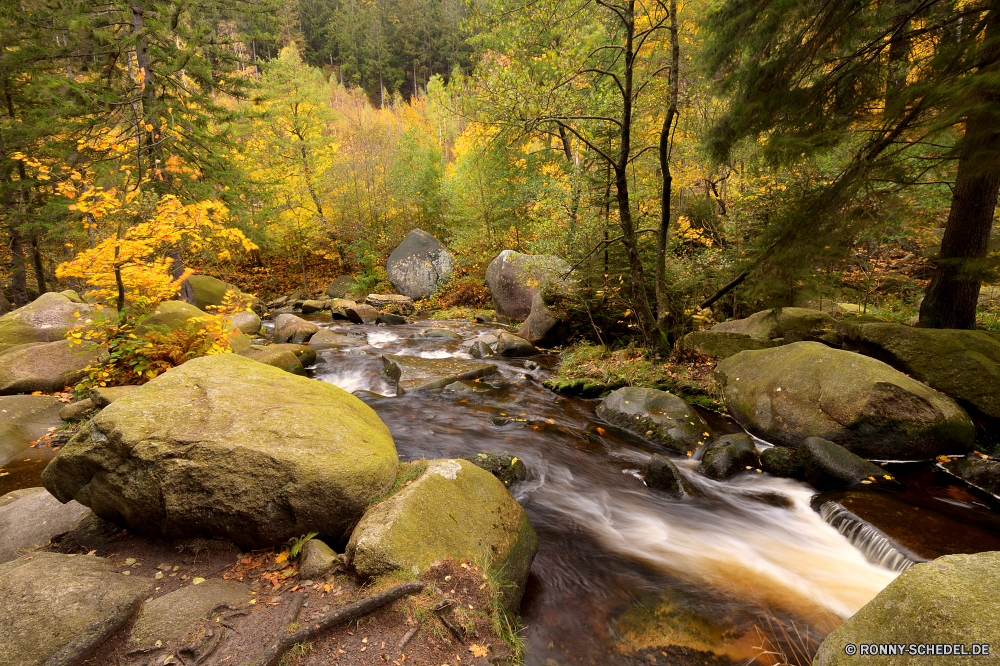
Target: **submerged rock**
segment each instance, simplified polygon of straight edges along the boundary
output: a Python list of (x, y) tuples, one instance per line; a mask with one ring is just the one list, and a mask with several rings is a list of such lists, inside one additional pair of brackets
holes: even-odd
[(644, 479), (647, 487), (663, 492), (674, 498), (682, 498), (687, 494), (681, 474), (675, 464), (669, 459), (659, 454), (653, 454), (647, 465)]
[(447, 557), (476, 561), (485, 557), (489, 568), (500, 573), (507, 583), (501, 587), (501, 601), (508, 610), (517, 611), (530, 567), (538, 547), (538, 539), (524, 511), (500, 481), (488, 472), (465, 460), (438, 460), (430, 462), (422, 475), (391, 497), (369, 509), (354, 530), (347, 547), (348, 557), (359, 574), (365, 577), (377, 576), (396, 570), (409, 570), (416, 574)]
[(368, 405), (334, 385), (295, 376), (236, 355), (224, 354), (193, 359), (163, 374), (110, 405), (82, 427), (43, 472), (42, 482), (61, 502), (74, 499), (93, 509), (96, 515), (151, 537), (174, 539), (202, 536), (226, 539), (249, 549), (280, 543), (312, 530), (337, 537), (360, 516), (369, 502), (390, 488), (397, 468), (397, 454), (389, 431)]
[(413, 229), (393, 251), (387, 260), (386, 269), (390, 282), (399, 293), (415, 300), (426, 298), (446, 284), (453, 270), (454, 260), (450, 252), (434, 236), (420, 229)]
[[(122, 627), (134, 614), (142, 603), (153, 591), (153, 579), (118, 575), (111, 560), (90, 556), (75, 556), (43, 552), (0, 564), (0, 615), (5, 619), (0, 624), (0, 664), (22, 666), (40, 666), (47, 663), (69, 664), (70, 653), (63, 651), (85, 636), (84, 631), (94, 632), (89, 635), (91, 650), (97, 647)], [(84, 652), (82, 658), (71, 663), (81, 663), (89, 654)]]
[(477, 466), (491, 473), (503, 483), (506, 488), (510, 488), (514, 483), (526, 481), (528, 474), (527, 469), (523, 461), (517, 457), (507, 452), (486, 452), (464, 458)]
[(701, 470), (708, 477), (717, 480), (722, 480), (730, 478), (738, 474), (758, 467), (759, 461), (754, 443), (750, 437), (742, 432), (721, 437), (706, 448), (701, 464)]
[[(948, 555), (929, 562), (917, 564), (905, 571), (859, 611), (826, 637), (815, 656), (813, 666), (855, 665), (862, 662), (885, 666), (946, 663), (951, 660), (970, 665), (996, 663), (995, 645), (991, 645), (990, 656), (913, 656), (908, 653), (893, 655), (869, 656), (860, 651), (870, 645), (921, 644), (961, 645), (971, 652), (974, 644), (994, 644), (1000, 633), (1000, 616), (995, 591), (1000, 582), (1000, 552), (985, 552), (972, 555)], [(856, 646), (858, 655), (847, 655), (844, 648), (848, 645)]]
[(383, 355), (383, 374), (397, 383), (397, 395), (402, 395), (406, 392), (442, 388), (457, 381), (475, 379), (498, 373), (498, 369), (496, 365), (452, 358), (442, 359), (429, 359), (418, 357), (395, 355)]
[(817, 342), (800, 342), (772, 349), (742, 352), (720, 362), (715, 372), (724, 388), (725, 401), (731, 415), (750, 433), (772, 443), (796, 447), (807, 437), (814, 436), (830, 440), (865, 458), (900, 460), (921, 460), (940, 454), (969, 451), (976, 432), (970, 418), (954, 401), (879, 361), (851, 352), (836, 350)]
[(626, 387), (612, 392), (596, 409), (597, 416), (636, 435), (681, 453), (695, 450), (707, 440), (707, 424), (686, 402), (670, 393), (653, 389)]
[(820, 490), (831, 490), (856, 484), (866, 480), (873, 482), (884, 480), (886, 473), (882, 468), (861, 458), (833, 442), (817, 437), (808, 437), (798, 448), (798, 459), (810, 484)]

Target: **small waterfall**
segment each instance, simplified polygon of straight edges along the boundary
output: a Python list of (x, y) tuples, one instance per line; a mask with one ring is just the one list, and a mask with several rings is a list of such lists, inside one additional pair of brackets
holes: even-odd
[(919, 561), (904, 552), (903, 548), (880, 530), (874, 527), (843, 507), (838, 502), (826, 501), (819, 508), (819, 515), (862, 552), (869, 561), (896, 572), (903, 572)]

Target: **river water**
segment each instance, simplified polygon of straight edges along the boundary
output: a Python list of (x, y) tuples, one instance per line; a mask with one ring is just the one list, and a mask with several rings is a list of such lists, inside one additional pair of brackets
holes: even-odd
[[(512, 491), (525, 508), (541, 542), (522, 607), (529, 665), (631, 663), (617, 647), (654, 648), (670, 643), (718, 653), (739, 661), (760, 653), (760, 630), (780, 634), (779, 623), (791, 632), (793, 626), (817, 644), (822, 636), (866, 603), (898, 574), (871, 562), (809, 505), (815, 492), (802, 483), (761, 474), (742, 475), (728, 482), (716, 482), (697, 473), (697, 463), (685, 458), (676, 461), (694, 493), (682, 502), (647, 489), (640, 476), (650, 455), (659, 449), (595, 417), (596, 400), (566, 399), (540, 385), (558, 361), (553, 355), (523, 359), (492, 359), (502, 374), (471, 383), (475, 392), (423, 391), (396, 397), (394, 386), (381, 375), (383, 353), (440, 358), (469, 358), (457, 342), (409, 338), (413, 334), (442, 322), (422, 322), (393, 328), (334, 324), (327, 318), (309, 317), (326, 328), (367, 337), (367, 348), (322, 351), (313, 376), (357, 393), (388, 425), (402, 460), (464, 457), (487, 451), (506, 451), (524, 460), (531, 477)], [(467, 337), (492, 330), (488, 327), (448, 321), (447, 326)], [(719, 433), (738, 427), (721, 417), (712, 424)], [(510, 422), (497, 426), (494, 417), (510, 417)]]

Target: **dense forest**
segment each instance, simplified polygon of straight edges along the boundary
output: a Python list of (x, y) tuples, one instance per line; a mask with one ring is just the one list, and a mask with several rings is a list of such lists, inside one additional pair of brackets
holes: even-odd
[(996, 269), (990, 241), (998, 185), (995, 86), (998, 11), (991, 2), (858, 3), (834, 7), (819, 2), (676, 2), (384, 0), (117, 1), (27, 0), (0, 8), (0, 79), (4, 101), (0, 122), (1, 311), (24, 304), (40, 292), (72, 286), (119, 302), (168, 298), (190, 265), (269, 295), (293, 288), (321, 292), (324, 278), (350, 272), (370, 291), (386, 289), (384, 260), (409, 230), (422, 227), (456, 252), (459, 273), (439, 297), (441, 305), (483, 306), (485, 267), (503, 249), (563, 256), (580, 275), (579, 307), (601, 312), (600, 330), (612, 338), (639, 337), (647, 347), (664, 346), (700, 321), (747, 314), (765, 306), (837, 301), (891, 319), (938, 327), (998, 327), (995, 301), (979, 294)]

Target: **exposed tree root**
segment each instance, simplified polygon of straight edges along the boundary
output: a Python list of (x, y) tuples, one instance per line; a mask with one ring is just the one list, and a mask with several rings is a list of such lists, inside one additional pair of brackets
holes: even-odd
[(339, 608), (301, 628), (293, 629), (305, 596), (300, 594), (293, 595), (280, 630), (265, 650), (252, 662), (250, 666), (277, 666), (285, 652), (297, 643), (301, 643), (314, 638), (326, 629), (357, 619), (401, 598), (422, 591), (426, 585), (421, 582), (408, 582)]
[(146, 597), (137, 597), (132, 603), (111, 609), (83, 630), (77, 637), (54, 654), (45, 662), (44, 666), (76, 666), (82, 664), (101, 643), (117, 631), (137, 612)]

